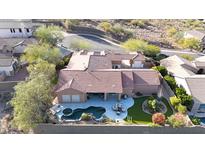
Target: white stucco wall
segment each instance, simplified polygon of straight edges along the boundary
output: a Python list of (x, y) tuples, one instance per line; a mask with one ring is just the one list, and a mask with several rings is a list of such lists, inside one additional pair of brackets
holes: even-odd
[(13, 71), (13, 67), (11, 66), (5, 67), (1, 67), (0, 65), (0, 72), (4, 72), (3, 71), (5, 72), (7, 76), (11, 76), (11, 72)]
[(134, 61), (134, 64), (131, 66), (134, 68), (143, 68), (143, 63), (140, 61)]
[(194, 104), (191, 111), (192, 113), (197, 114), (199, 108), (202, 103), (199, 101), (194, 97), (193, 96)]

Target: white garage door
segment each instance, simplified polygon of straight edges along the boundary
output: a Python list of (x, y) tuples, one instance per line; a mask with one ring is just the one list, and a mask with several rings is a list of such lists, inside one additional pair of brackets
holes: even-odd
[(72, 95), (72, 102), (80, 102), (80, 96), (78, 95)]
[(62, 101), (65, 102), (71, 102), (71, 96), (69, 95), (62, 95)]

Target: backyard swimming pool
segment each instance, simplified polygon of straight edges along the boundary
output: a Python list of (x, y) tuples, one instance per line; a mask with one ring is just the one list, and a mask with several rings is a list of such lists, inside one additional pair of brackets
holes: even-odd
[(81, 109), (79, 108), (72, 111), (72, 109), (68, 108), (64, 109), (63, 112), (63, 113), (67, 113), (67, 111), (71, 111), (69, 113), (71, 114), (67, 115), (69, 114), (63, 114), (61, 118), (61, 120), (80, 120), (81, 116), (83, 113), (87, 113), (92, 114), (95, 118), (96, 120), (101, 118), (102, 116), (105, 112), (106, 111), (105, 108), (101, 107), (97, 107), (91, 106), (85, 109)]

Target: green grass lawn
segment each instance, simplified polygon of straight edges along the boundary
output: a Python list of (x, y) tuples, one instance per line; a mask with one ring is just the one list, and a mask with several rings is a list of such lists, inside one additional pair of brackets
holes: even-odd
[[(133, 100), (135, 100), (134, 105), (130, 108), (128, 109), (128, 118), (125, 119), (125, 121), (130, 122), (130, 118), (129, 117), (131, 117), (132, 121), (132, 123), (139, 124), (147, 124), (152, 122), (151, 117), (152, 119), (152, 115), (145, 113), (142, 109), (142, 103), (150, 96), (142, 96), (144, 97), (140, 97)], [(167, 112), (165, 113), (166, 117), (172, 115), (173, 113), (173, 112), (168, 102), (165, 98), (162, 98), (162, 102), (164, 102), (164, 104), (165, 104), (167, 108)]]

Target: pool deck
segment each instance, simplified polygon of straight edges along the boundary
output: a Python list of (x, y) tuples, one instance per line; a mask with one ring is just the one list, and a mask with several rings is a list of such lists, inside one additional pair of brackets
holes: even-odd
[[(121, 101), (117, 101), (117, 100), (116, 96), (110, 96), (108, 100), (106, 101), (105, 101), (101, 98), (97, 96), (92, 96), (90, 99), (85, 102), (77, 103), (62, 103), (60, 104), (62, 107), (61, 111), (57, 113), (57, 115), (60, 121), (62, 114), (63, 116), (63, 109), (67, 108), (71, 108), (72, 110), (79, 109), (77, 108), (83, 109), (87, 108), (91, 106), (98, 107), (102, 107), (106, 109), (106, 113), (105, 111), (104, 115), (113, 120), (117, 120), (120, 121), (126, 118), (127, 116), (127, 109), (133, 106), (134, 104), (134, 99), (130, 97), (129, 97), (125, 99), (121, 99)], [(121, 103), (126, 109), (126, 111), (125, 112), (121, 112), (120, 115), (117, 115), (115, 111), (113, 111), (112, 107), (117, 103)]]

